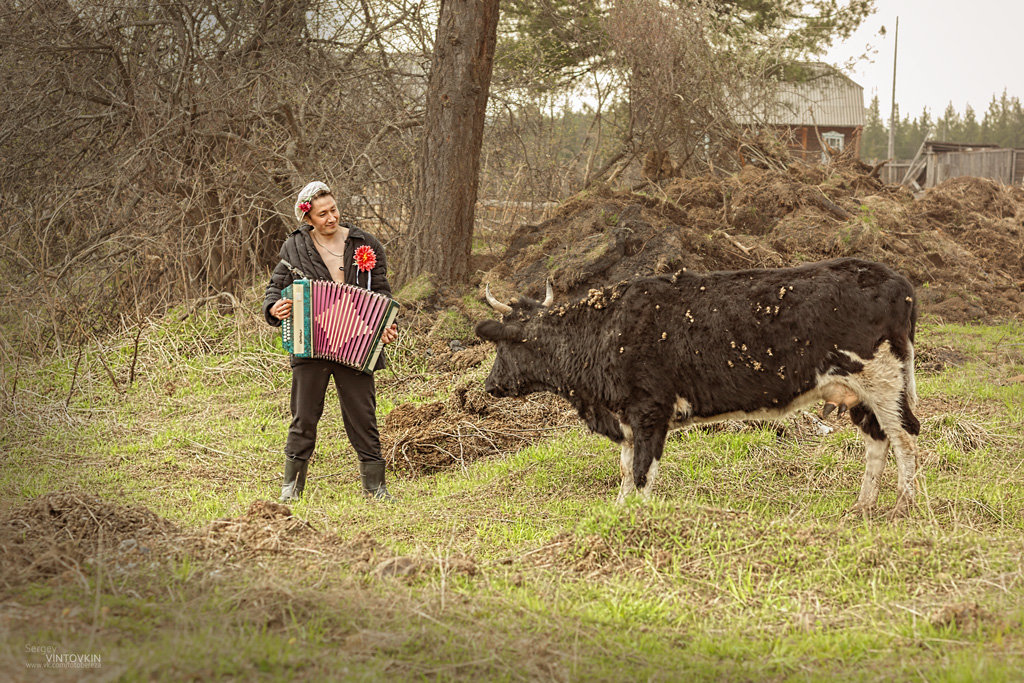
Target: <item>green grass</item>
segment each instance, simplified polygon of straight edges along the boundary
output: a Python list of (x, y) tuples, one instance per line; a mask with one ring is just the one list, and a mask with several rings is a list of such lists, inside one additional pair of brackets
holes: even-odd
[[(426, 477), (391, 477), (396, 506), (366, 505), (335, 401), (328, 400), (306, 497), (293, 511), (341, 545), (298, 544), (285, 552), (221, 557), (183, 547), (129, 567), (111, 560), (86, 563), (61, 576), (0, 587), (8, 615), (0, 665), (22, 677), (39, 658), (25, 647), (46, 643), (66, 652), (102, 654), (102, 675), (115, 678), (431, 680), (809, 680), (836, 679), (1017, 680), (1024, 664), (1024, 545), (1024, 384), (1007, 381), (1024, 370), (1024, 325), (966, 326), (924, 322), (919, 329), (919, 350), (952, 349), (964, 360), (919, 376), (922, 466), (919, 506), (906, 521), (847, 517), (863, 472), (860, 443), (849, 426), (816, 436), (799, 417), (776, 426), (740, 425), (677, 432), (668, 440), (654, 499), (617, 506), (618, 447), (576, 428), (516, 450)], [(253, 501), (277, 496), (288, 413), (289, 370), (272, 333), (251, 317), (224, 318), (202, 309), (190, 317), (178, 311), (144, 330), (136, 357), (133, 334), (87, 350), (75, 373), (75, 351), (20, 369), (16, 395), (6, 386), (0, 484), (4, 511), (47, 492), (79, 488), (116, 501), (143, 505), (197, 535), (215, 519), (241, 516)], [(481, 381), (486, 367), (459, 377), (438, 376), (419, 356), (427, 339), (408, 338), (380, 380), (381, 415), (404, 403), (437, 400), (466, 376)], [(404, 577), (381, 574), (382, 561), (408, 557), (421, 569)], [(882, 481), (882, 507), (894, 505), (895, 472), (890, 461)], [(367, 537), (377, 543), (369, 556), (350, 549)]]

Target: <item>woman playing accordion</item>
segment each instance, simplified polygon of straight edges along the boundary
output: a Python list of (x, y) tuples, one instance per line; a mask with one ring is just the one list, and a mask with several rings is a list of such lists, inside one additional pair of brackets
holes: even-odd
[[(309, 463), (315, 448), (318, 423), (322, 414), (327, 387), (332, 378), (339, 398), (346, 433), (357, 455), (363, 490), (369, 499), (392, 501), (385, 484), (385, 463), (382, 457), (376, 420), (375, 389), (373, 371), (384, 367), (384, 355), (380, 353), (375, 363), (364, 372), (332, 358), (302, 357), (292, 354), (291, 422), (285, 447), (285, 468), (281, 502), (294, 502), (302, 497)], [(268, 324), (278, 326), (292, 317), (293, 301), (281, 293), (298, 279), (296, 272), (313, 281), (332, 282), (365, 289), (390, 300), (391, 294), (383, 246), (375, 237), (349, 223), (341, 222), (335, 198), (326, 184), (315, 180), (299, 191), (294, 213), (300, 225), (285, 241), (279, 253), (281, 261), (275, 269), (266, 290), (263, 311)], [(387, 344), (397, 339), (397, 327), (392, 323), (383, 326), (378, 335), (380, 343)]]

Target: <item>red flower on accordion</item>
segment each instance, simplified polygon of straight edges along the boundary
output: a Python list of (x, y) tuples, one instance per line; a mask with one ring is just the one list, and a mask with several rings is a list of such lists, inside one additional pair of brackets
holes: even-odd
[(307, 201), (299, 203), (298, 207), (302, 213), (306, 213), (310, 211), (311, 207), (311, 202)]
[(373, 249), (368, 244), (355, 249), (355, 263), (360, 271), (371, 271), (376, 265), (376, 255)]

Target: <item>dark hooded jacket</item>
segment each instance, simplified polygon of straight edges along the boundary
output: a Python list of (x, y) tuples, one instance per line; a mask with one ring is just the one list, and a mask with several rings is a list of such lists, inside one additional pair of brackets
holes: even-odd
[[(280, 249), (279, 256), (281, 260), (274, 269), (265, 293), (265, 298), (262, 309), (266, 321), (273, 326), (280, 326), (281, 321), (270, 313), (271, 306), (281, 298), (281, 291), (298, 277), (282, 262), (286, 261), (309, 279), (332, 281), (331, 276), (326, 265), (314, 245), (310, 234), (311, 226), (304, 224), (290, 234)], [(368, 278), (373, 292), (392, 297), (390, 285), (387, 279), (387, 263), (384, 248), (378, 240), (368, 233), (348, 223), (340, 223), (350, 231), (344, 247), (343, 260), (345, 267), (345, 284), (366, 288)], [(354, 262), (355, 250), (364, 245), (370, 246), (376, 254), (376, 266), (368, 273), (359, 271)], [(374, 369), (379, 370), (385, 367), (385, 354), (381, 353)], [(291, 356), (291, 365), (313, 360)]]

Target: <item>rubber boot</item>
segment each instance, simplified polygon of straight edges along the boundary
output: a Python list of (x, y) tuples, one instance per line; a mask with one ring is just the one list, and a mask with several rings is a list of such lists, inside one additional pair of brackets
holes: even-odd
[(367, 499), (392, 503), (396, 500), (388, 493), (385, 483), (385, 461), (381, 460), (379, 461), (359, 462), (359, 466), (363, 492)]
[(284, 479), (284, 483), (280, 499), (280, 503), (289, 503), (296, 502), (301, 499), (305, 484), (309, 461), (296, 459), (290, 456), (286, 456)]

